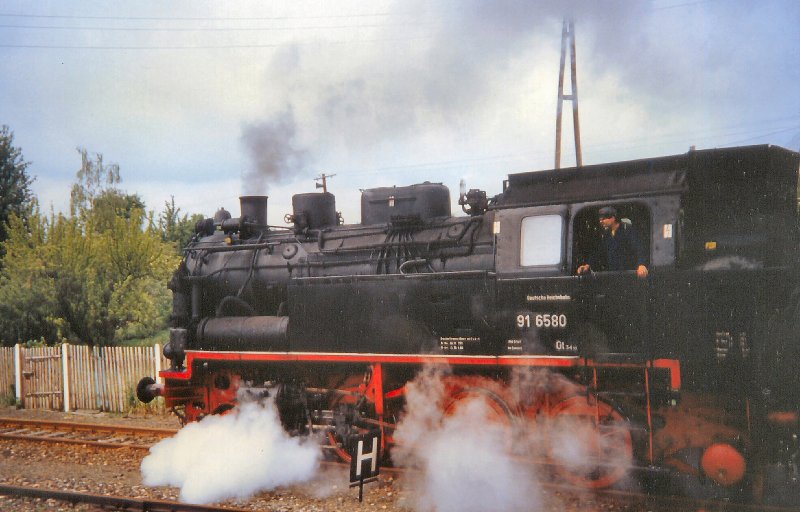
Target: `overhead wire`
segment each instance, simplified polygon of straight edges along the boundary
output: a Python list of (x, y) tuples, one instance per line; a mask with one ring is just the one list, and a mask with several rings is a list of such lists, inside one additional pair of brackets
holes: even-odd
[[(391, 16), (418, 17), (418, 13), (386, 12), (320, 15), (239, 17), (235, 16), (114, 16), (14, 13), (0, 13), (0, 18), (78, 20), (139, 22), (143, 21), (176, 22), (240, 22), (336, 20), (353, 20), (353, 24), (288, 26), (254, 27), (149, 27), (57, 26), (0, 24), (0, 28), (26, 30), (32, 30), (140, 32), (247, 32), (264, 31), (364, 29), (411, 25), (411, 23), (383, 23), (378, 20)], [(181, 45), (177, 44), (137, 45), (55, 44), (0, 43), (0, 48), (82, 50), (121, 50), (125, 51), (243, 49), (276, 48), (289, 44), (310, 45), (338, 45), (417, 41), (429, 36), (382, 38), (356, 38), (348, 40), (316, 40), (298, 43), (279, 42)], [(685, 141), (691, 143), (704, 140), (747, 135), (747, 138), (731, 141), (730, 145), (745, 142), (799, 129), (796, 124), (759, 134), (751, 135), (751, 124), (738, 131), (731, 131), (732, 126), (693, 134), (684, 132), (593, 145), (585, 143), (587, 153), (601, 153)], [(499, 162), (531, 157), (544, 151), (513, 154), (490, 155), (469, 159), (459, 159), (375, 168), (366, 170), (343, 171), (350, 175), (358, 175), (415, 170), (459, 168), (466, 164)], [(717, 0), (701, 0), (665, 5), (653, 5), (652, 10), (660, 10), (691, 6)], [(783, 120), (794, 121), (800, 119), (796, 116)], [(782, 120), (769, 120), (764, 123), (775, 123)], [(355, 20), (368, 20), (364, 25)]]
[(287, 26), (279, 27), (130, 27), (70, 26), (24, 25), (0, 24), (0, 28), (30, 30), (89, 31), (132, 32), (257, 32), (304, 30), (335, 29), (350, 29), (398, 27), (409, 26), (419, 27), (420, 23), (412, 22), (405, 23), (386, 23), (364, 24)]
[[(184, 27), (142, 26), (134, 27), (128, 26), (34, 25), (0, 24), (0, 28), (19, 31), (99, 32), (168, 33), (229, 33), (312, 32), (350, 30), (364, 30), (411, 27), (424, 30), (430, 25), (423, 18), (412, 21), (382, 21), (374, 18), (383, 18), (393, 13), (302, 16), (287, 16), (240, 18), (226, 17), (203, 18), (197, 17), (137, 17), (46, 15), (0, 13), (0, 17), (17, 17), (130, 21), (287, 21), (336, 20), (351, 19), (352, 23), (324, 24), (307, 23), (303, 25), (231, 27), (219, 27), (197, 26)], [(427, 39), (428, 35), (413, 35), (374, 37), (356, 37), (344, 40), (315, 39), (310, 41), (234, 43), (186, 44), (63, 44), (48, 42), (1, 42), (0, 48), (87, 50), (200, 50), (223, 49), (275, 48), (287, 45), (318, 45), (323, 43), (332, 45), (407, 42)], [(375, 19), (375, 21), (362, 22), (361, 19)]]
[[(759, 121), (742, 125), (729, 126), (703, 132), (665, 134), (655, 137), (645, 137), (637, 139), (627, 139), (623, 141), (597, 144), (587, 146), (588, 153), (597, 154), (657, 146), (671, 143), (675, 144), (683, 142), (687, 147), (699, 141), (711, 139), (719, 140), (726, 139), (725, 145), (734, 145), (800, 129), (800, 115)], [(499, 163), (504, 161), (530, 159), (537, 156), (549, 155), (550, 149), (545, 150), (477, 156), (473, 158), (464, 158), (412, 163), (353, 170), (339, 170), (338, 173), (349, 176), (356, 176), (402, 172), (429, 171), (434, 169), (439, 171), (451, 168), (462, 168), (466, 166), (483, 163)], [(769, 128), (775, 123), (788, 122), (792, 125), (755, 133), (752, 128), (759, 127)], [(750, 134), (747, 138), (729, 141), (725, 137)]]
[(412, 16), (412, 13), (390, 12), (382, 12), (378, 13), (363, 13), (328, 15), (279, 16), (257, 16), (235, 17), (188, 17), (174, 16), (170, 17), (148, 16), (112, 16), (78, 15), (41, 14), (19, 13), (0, 13), (0, 17), (27, 18), (67, 19), (105, 20), (128, 21), (241, 21), (290, 20), (301, 19), (305, 20), (314, 19), (329, 19), (398, 16)]
[(389, 38), (358, 39), (333, 41), (327, 40), (321, 40), (302, 42), (263, 43), (241, 44), (193, 45), (165, 45), (133, 46), (119, 45), (113, 46), (79, 45), (33, 44), (0, 43), (0, 48), (37, 49), (88, 50), (126, 50), (134, 51), (157, 50), (201, 50), (277, 48), (287, 46), (304, 46), (335, 45), (362, 44), (390, 42), (406, 42), (430, 39), (426, 36), (417, 37)]

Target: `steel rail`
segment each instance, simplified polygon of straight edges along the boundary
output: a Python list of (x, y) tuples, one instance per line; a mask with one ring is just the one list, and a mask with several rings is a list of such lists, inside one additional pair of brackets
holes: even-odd
[[(113, 449), (126, 448), (146, 451), (150, 449), (153, 443), (137, 443), (132, 440), (120, 440), (118, 436), (134, 436), (161, 439), (175, 434), (178, 430), (146, 427), (120, 426), (101, 424), (27, 419), (5, 418), (0, 417), (0, 428), (9, 428), (17, 429), (9, 432), (0, 432), (0, 439), (36, 442), (69, 444)], [(104, 439), (89, 439), (77, 437), (67, 437), (56, 435), (60, 433), (69, 434), (83, 433), (116, 436)]]
[(28, 426), (56, 430), (101, 432), (118, 433), (159, 436), (164, 437), (171, 436), (177, 433), (178, 429), (157, 428), (149, 427), (138, 427), (123, 425), (118, 425), (61, 421), (57, 421), (0, 417), (0, 427), (5, 426), (19, 426), (23, 427)]
[(78, 492), (19, 486), (4, 485), (0, 484), (0, 495), (46, 499), (52, 499), (67, 502), (73, 505), (79, 503), (86, 503), (98, 505), (105, 507), (112, 507), (117, 510), (138, 510), (152, 512), (214, 512), (225, 511), (244, 512), (245, 509), (226, 507), (188, 504), (165, 500), (132, 498), (92, 494)]
[(143, 444), (139, 444), (116, 442), (110, 442), (99, 440), (91, 440), (71, 438), (55, 437), (48, 437), (40, 435), (9, 434), (5, 433), (0, 433), (0, 439), (7, 440), (38, 442), (61, 444), (70, 444), (84, 446), (89, 446), (112, 449), (128, 448), (132, 449), (145, 451), (150, 449), (153, 445)]
[[(644, 493), (614, 489), (591, 489), (595, 496), (633, 504), (645, 503), (661, 507), (670, 506), (676, 509), (712, 509), (723, 507), (726, 512), (743, 511), (783, 512), (792, 511), (800, 511), (798, 507), (771, 506), (763, 504), (740, 503), (710, 499), (701, 499), (671, 494), (667, 492)], [(0, 426), (27, 426), (71, 432), (78, 431), (93, 432), (139, 434), (159, 436), (174, 435), (178, 430), (145, 427), (117, 426), (105, 424), (76, 423), (55, 421), (8, 418), (0, 417)], [(148, 450), (152, 445), (120, 443), (98, 440), (90, 440), (49, 436), (0, 433), (0, 438), (39, 442), (47, 442), (94, 446), (105, 448), (130, 448), (140, 450)], [(577, 492), (587, 492), (584, 487), (548, 482), (540, 484), (544, 487), (568, 493)], [(232, 510), (224, 508), (175, 508), (176, 507), (194, 507), (191, 505), (177, 504), (173, 502), (162, 502), (174, 508), (146, 508), (140, 510), (172, 510), (176, 511), (213, 510)], [(401, 476), (408, 472), (410, 468), (384, 466), (379, 470), (385, 475)], [(349, 467), (348, 463), (333, 461), (321, 461), (321, 466), (334, 467)], [(631, 473), (646, 472), (647, 468), (634, 466)], [(531, 464), (539, 466), (551, 466), (543, 461), (530, 461)], [(6, 494), (3, 489), (13, 487), (0, 485), (0, 495)], [(63, 501), (72, 501), (69, 497)]]

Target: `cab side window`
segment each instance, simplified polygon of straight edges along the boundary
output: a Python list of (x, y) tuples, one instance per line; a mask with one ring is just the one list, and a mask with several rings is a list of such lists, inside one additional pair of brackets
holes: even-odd
[[(605, 256), (604, 249), (601, 242), (603, 230), (599, 221), (599, 211), (605, 204), (584, 207), (575, 214), (573, 225), (573, 246), (572, 271), (575, 272), (580, 265), (592, 261), (601, 263), (591, 270), (600, 271), (605, 270), (602, 262)], [(650, 254), (651, 227), (651, 217), (650, 212), (646, 205), (638, 203), (615, 203), (610, 205), (618, 212), (618, 219), (623, 229), (634, 229), (643, 251), (648, 255)]]
[(562, 260), (562, 244), (563, 220), (562, 215), (553, 214), (526, 217), (521, 220), (520, 266), (550, 266), (559, 265)]

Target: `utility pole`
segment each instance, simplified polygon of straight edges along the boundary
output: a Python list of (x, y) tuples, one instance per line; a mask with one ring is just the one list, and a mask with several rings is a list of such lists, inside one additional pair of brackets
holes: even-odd
[[(561, 141), (562, 107), (564, 100), (572, 101), (573, 111), (573, 121), (576, 163), (577, 168), (582, 166), (582, 159), (580, 139), (580, 132), (578, 110), (578, 99), (576, 69), (576, 58), (574, 24), (570, 19), (569, 23), (566, 19), (563, 21), (562, 32), (560, 66), (558, 86), (558, 96), (556, 130), (555, 168), (560, 169), (561, 151)], [(564, 94), (564, 78), (567, 42), (569, 39), (571, 67), (571, 94), (567, 95)]]
[(320, 182), (321, 180), (321, 183), (316, 183), (316, 188), (321, 188), (323, 189), (323, 193), (327, 193), (327, 179), (336, 176), (335, 174), (327, 175), (325, 173), (321, 173), (320, 177), (315, 178), (314, 177), (315, 181)]

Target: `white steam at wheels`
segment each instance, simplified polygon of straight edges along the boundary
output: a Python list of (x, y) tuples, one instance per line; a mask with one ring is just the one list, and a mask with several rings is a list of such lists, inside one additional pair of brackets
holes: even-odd
[(283, 430), (272, 400), (265, 404), (245, 403), (233, 413), (221, 416), (209, 416), (198, 422), (187, 425), (173, 437), (162, 441), (151, 448), (150, 453), (142, 462), (141, 468), (144, 483), (150, 486), (167, 485), (179, 487), (181, 501), (200, 504), (217, 502), (229, 498), (246, 498), (258, 492), (271, 490), (283, 486), (305, 482), (313, 478), (318, 468), (320, 450), (317, 444), (306, 439), (291, 437)]
[[(408, 496), (407, 505), (420, 512), (523, 511), (559, 506), (554, 495), (542, 491), (542, 481), (553, 481), (601, 488), (623, 481), (631, 462), (631, 439), (628, 423), (608, 404), (589, 397), (581, 387), (560, 374), (540, 369), (515, 369), (508, 383), (479, 376), (455, 376), (447, 369), (429, 367), (406, 385), (406, 406), (393, 437), (395, 443), (391, 452), (393, 464), (412, 468), (400, 481)], [(211, 503), (233, 498), (243, 499), (263, 491), (306, 482), (317, 488), (321, 447), (311, 438), (291, 437), (283, 430), (273, 400), (262, 403), (245, 403), (227, 415), (211, 416), (183, 428), (178, 434), (155, 445), (140, 467), (145, 485), (168, 485), (180, 488), (180, 500), (193, 503)]]

